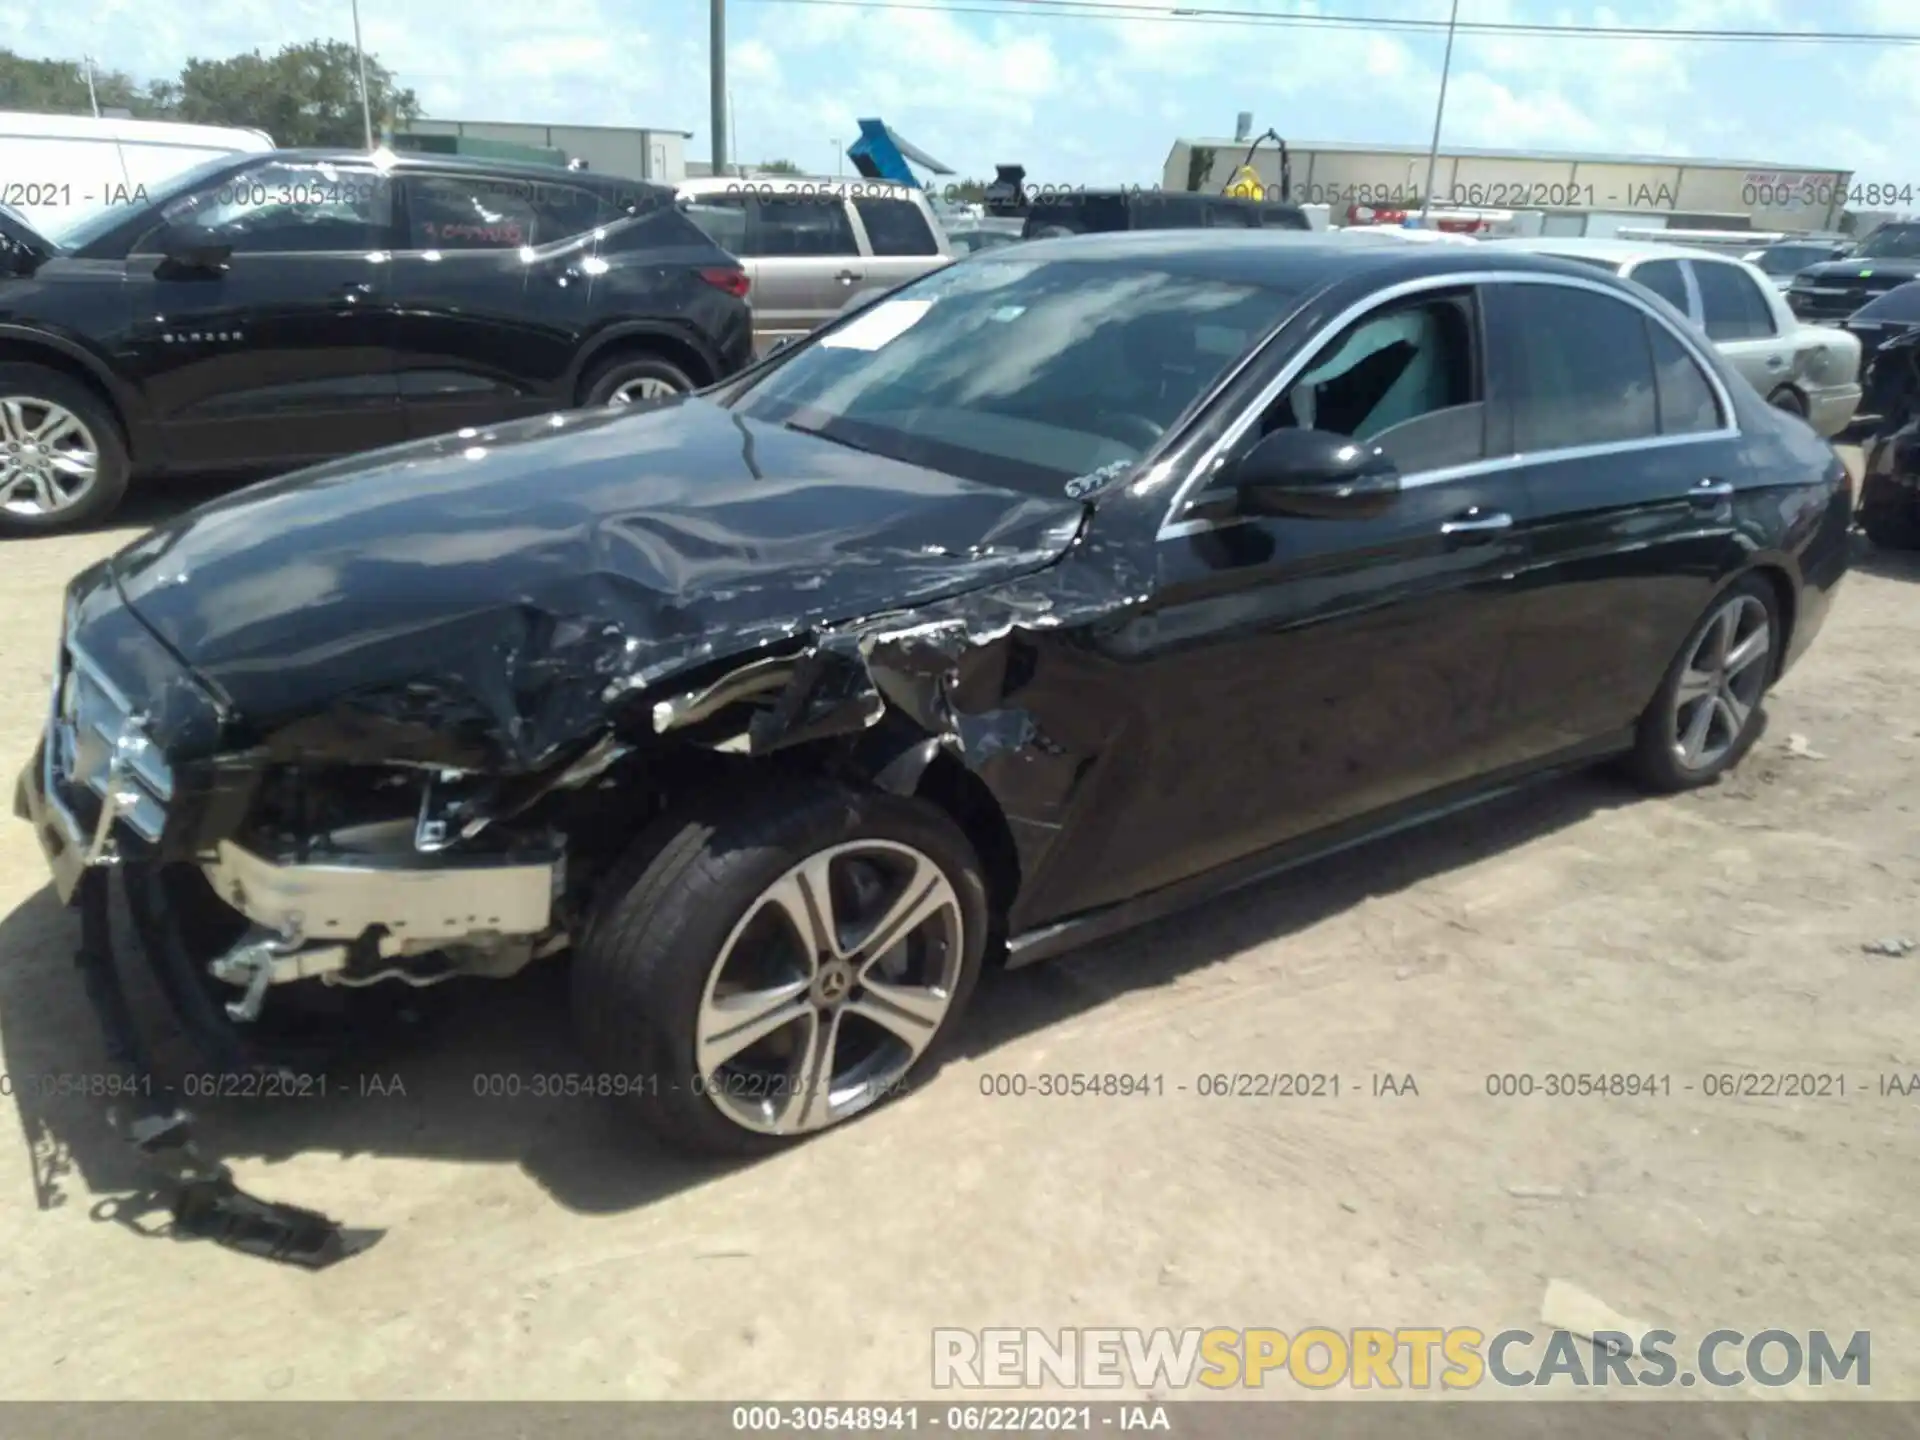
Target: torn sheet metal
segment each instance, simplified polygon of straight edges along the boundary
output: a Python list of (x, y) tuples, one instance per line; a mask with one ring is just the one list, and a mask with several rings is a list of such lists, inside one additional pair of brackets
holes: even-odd
[(899, 612), (1040, 571), (1063, 554), (1083, 525), (1086, 507), (1068, 498), (1024, 495), (866, 454), (784, 427), (756, 424), (700, 399), (629, 415), (616, 411), (545, 417), (399, 448), (371, 468), (363, 458), (255, 487), (162, 526), (113, 561), (118, 594), (230, 707), (233, 737), (282, 758), (442, 765), (500, 774), (531, 772), (604, 733), (614, 711), (672, 677), (728, 657), (803, 647), (811, 633), (854, 617)]

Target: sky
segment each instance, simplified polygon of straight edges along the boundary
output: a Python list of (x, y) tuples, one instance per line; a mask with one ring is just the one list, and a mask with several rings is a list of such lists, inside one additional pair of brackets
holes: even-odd
[[(990, 178), (995, 163), (1024, 163), (1030, 184), (1155, 184), (1176, 137), (1231, 136), (1238, 110), (1297, 144), (1338, 141), (1425, 146), (1431, 136), (1445, 35), (1361, 27), (1317, 28), (1239, 20), (1232, 11), (1445, 21), (1451, 0), (1144, 0), (1045, 15), (1025, 0), (905, 0), (864, 8), (843, 0), (727, 0), (727, 52), (737, 160), (790, 160), (810, 173), (831, 174), (860, 117), (875, 117), (964, 176)], [(1449, 73), (1442, 144), (1498, 148), (1625, 152), (1763, 162), (1767, 166), (1854, 170), (1857, 180), (1920, 186), (1920, 45), (1725, 42), (1458, 34)], [(364, 44), (437, 118), (647, 126), (693, 132), (688, 158), (709, 155), (708, 0), (569, 0), (540, 7), (498, 0), (360, 0)], [(175, 74), (183, 61), (319, 38), (353, 39), (350, 0), (0, 0), (0, 34), (22, 55), (79, 58), (146, 78)], [(1459, 0), (1459, 21), (1771, 31), (1920, 32), (1920, 0)], [(1173, 18), (1173, 6), (1196, 10), (1226, 18)]]

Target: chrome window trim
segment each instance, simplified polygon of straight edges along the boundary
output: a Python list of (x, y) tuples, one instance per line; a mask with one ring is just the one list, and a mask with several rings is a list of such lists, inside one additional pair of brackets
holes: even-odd
[(1539, 284), (1591, 291), (1632, 306), (1667, 330), (1695, 360), (1712, 390), (1722, 424), (1714, 430), (1512, 454), (1402, 477), (1402, 488), (1412, 488), (1553, 461), (1572, 460), (1737, 438), (1734, 401), (1704, 343), (1677, 327), (1641, 297), (1600, 281), (1540, 272), (1490, 270), (1432, 274), (1382, 288), (1346, 308), (1320, 328), (1246, 406), (1231, 427), (1196, 460), (1170, 502), (1154, 538), (1175, 539), (1241, 522), (1233, 520), (1175, 518), (1252, 426), (1331, 340), (1369, 313), (1408, 297), (1432, 291), (1498, 284)]

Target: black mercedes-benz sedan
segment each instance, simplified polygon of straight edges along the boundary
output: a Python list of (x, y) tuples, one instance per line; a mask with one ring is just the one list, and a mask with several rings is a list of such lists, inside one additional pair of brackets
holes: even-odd
[(621, 1097), (670, 1140), (704, 1152), (753, 1152), (846, 1121), (926, 1073), (957, 1028), (983, 963), (1034, 961), (1562, 767), (1619, 757), (1656, 793), (1711, 783), (1755, 743), (1767, 690), (1815, 638), (1846, 567), (1852, 494), (1841, 460), (1802, 421), (1774, 410), (1657, 296), (1583, 265), (1477, 248), (1356, 246), (1312, 235), (1156, 232), (1039, 241), (971, 258), (908, 284), (704, 394), (542, 417), (406, 445), (263, 483), (164, 525), (72, 582), (46, 734), (18, 786), (63, 898), (97, 918), (118, 874), (149, 961), (189, 1030), (225, 1068), (312, 1064), (355, 1023), (328, 1002), (376, 981), (507, 975), (569, 950), (587, 1091)]
[(532, 164), (433, 155), (311, 150), (220, 156), (153, 188), (97, 195), (49, 238), (0, 206), (0, 536), (49, 532), (98, 521), (115, 510), (132, 479), (161, 474), (270, 473), (361, 450), (548, 411), (694, 390), (736, 374), (752, 356), (747, 272), (684, 215), (668, 187)]

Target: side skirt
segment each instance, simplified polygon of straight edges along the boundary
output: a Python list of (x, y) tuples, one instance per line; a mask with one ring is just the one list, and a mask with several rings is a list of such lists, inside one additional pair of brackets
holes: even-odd
[(1558, 753), (1547, 760), (1492, 773), (1424, 796), (1411, 802), (1307, 835), (1123, 902), (1091, 910), (1018, 934), (1008, 941), (1007, 968), (1016, 968), (1062, 954), (1274, 877), (1308, 863), (1450, 816), (1631, 750), (1635, 739), (1630, 728)]

